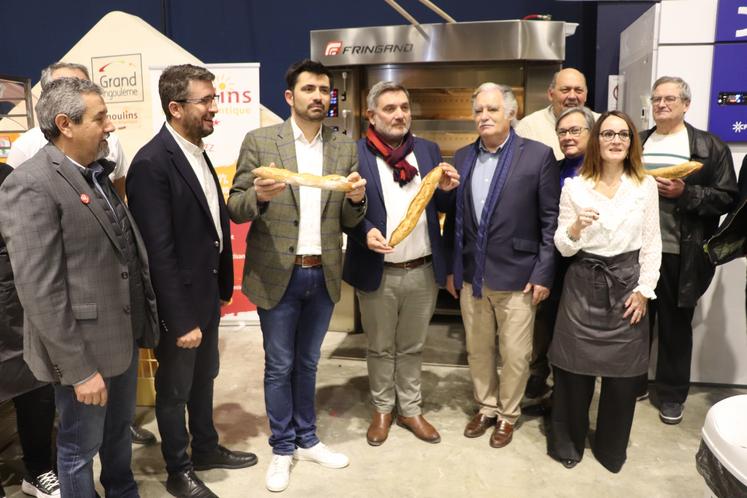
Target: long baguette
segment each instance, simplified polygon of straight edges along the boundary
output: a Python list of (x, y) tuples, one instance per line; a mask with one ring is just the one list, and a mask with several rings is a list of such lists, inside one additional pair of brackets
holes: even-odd
[(405, 239), (414, 229), (423, 211), (433, 195), (440, 181), (443, 174), (443, 168), (436, 167), (423, 178), (417, 193), (410, 203), (404, 218), (392, 233), (388, 245), (394, 247)]
[(703, 163), (695, 161), (690, 161), (671, 166), (645, 170), (645, 173), (652, 176), (670, 179), (684, 178), (693, 173), (699, 170), (703, 167)]
[(293, 185), (302, 186), (314, 187), (327, 190), (346, 192), (353, 190), (352, 183), (348, 182), (344, 176), (338, 175), (328, 175), (322, 176), (305, 173), (299, 173), (280, 168), (261, 166), (251, 171), (255, 176), (266, 179), (271, 179)]

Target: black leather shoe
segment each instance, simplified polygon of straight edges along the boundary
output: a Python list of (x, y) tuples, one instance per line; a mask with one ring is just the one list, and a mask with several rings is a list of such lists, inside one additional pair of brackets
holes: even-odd
[(256, 455), (250, 452), (232, 451), (224, 447), (219, 445), (212, 453), (200, 455), (196, 454), (192, 455), (193, 466), (195, 470), (203, 471), (217, 468), (230, 469), (236, 469), (248, 467), (255, 465), (258, 461)]
[(157, 442), (156, 436), (148, 430), (140, 426), (135, 425), (131, 425), (130, 430), (133, 444), (147, 445), (151, 445)]
[(167, 491), (172, 495), (179, 498), (218, 498), (196, 475), (192, 469), (186, 471), (169, 474), (166, 485)]

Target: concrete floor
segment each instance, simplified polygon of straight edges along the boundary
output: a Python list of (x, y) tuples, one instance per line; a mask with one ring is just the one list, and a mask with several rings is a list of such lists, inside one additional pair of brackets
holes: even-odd
[[(638, 403), (626, 464), (619, 474), (611, 474), (596, 462), (588, 448), (581, 464), (569, 471), (547, 456), (542, 418), (523, 417), (511, 444), (501, 450), (488, 447), (488, 434), (479, 439), (467, 439), (461, 434), (474, 409), (468, 369), (461, 367), (426, 366), (423, 373), (424, 413), (440, 432), (443, 441), (435, 446), (420, 441), (405, 430), (394, 426), (386, 443), (374, 449), (364, 441), (370, 413), (366, 361), (330, 359), (330, 353), (346, 336), (342, 333), (329, 333), (324, 343), (318, 378), (318, 433), (324, 443), (350, 456), (351, 466), (341, 470), (326, 469), (309, 462), (300, 462), (292, 468), (290, 485), (282, 496), (311, 498), (327, 496), (364, 497), (392, 496), (403, 497), (530, 497), (703, 497), (704, 481), (696, 471), (694, 458), (700, 441), (699, 432), (709, 407), (720, 399), (736, 394), (745, 394), (746, 390), (693, 387), (681, 425), (667, 427), (658, 420), (658, 411), (648, 402)], [(264, 475), (272, 454), (267, 442), (269, 431), (262, 396), (263, 356), (259, 328), (251, 326), (238, 328), (224, 327), (221, 333), (221, 372), (215, 386), (215, 420), (224, 445), (234, 449), (254, 451), (260, 462), (250, 469), (201, 471), (200, 476), (221, 498), (274, 496), (264, 488)], [(133, 448), (133, 467), (142, 498), (168, 497), (163, 484), (166, 476), (159, 446)], [(140, 420), (144, 426), (157, 433), (153, 409), (138, 408)], [(0, 457), (16, 469), (21, 469), (17, 447), (10, 447)], [(5, 476), (7, 496), (22, 497), (16, 476)]]

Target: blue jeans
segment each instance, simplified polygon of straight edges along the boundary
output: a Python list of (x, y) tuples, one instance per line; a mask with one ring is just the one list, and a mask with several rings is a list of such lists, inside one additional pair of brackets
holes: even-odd
[(296, 266), (281, 302), (271, 309), (258, 309), (265, 353), (265, 374), (264, 381), (265, 401), (271, 432), (269, 443), (273, 448), (273, 454), (291, 455), (296, 447), (309, 448), (320, 442), (316, 434), (315, 387), (317, 366), (320, 356), (320, 348), (327, 330), (334, 306), (326, 288), (322, 267), (304, 268)]
[(137, 486), (131, 470), (131, 441), (130, 426), (134, 418), (137, 377), (138, 348), (133, 344), (133, 357), (130, 365), (125, 372), (117, 376), (104, 379), (107, 387), (108, 401), (105, 407), (84, 404), (77, 401), (73, 386), (54, 385), (56, 406), (59, 413), (59, 425), (57, 439), (57, 462), (62, 498), (95, 498), (96, 494), (93, 477), (93, 458), (98, 452), (101, 462), (101, 481), (107, 498), (124, 497), (139, 497)]

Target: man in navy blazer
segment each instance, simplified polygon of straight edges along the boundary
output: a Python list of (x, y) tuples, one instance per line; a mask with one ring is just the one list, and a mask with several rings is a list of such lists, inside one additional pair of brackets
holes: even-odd
[[(431, 443), (440, 442), (440, 434), (421, 414), (421, 372), (422, 352), (430, 320), (435, 308), (438, 287), (445, 284), (448, 264), (436, 210), (445, 211), (449, 201), (443, 192), (458, 186), (458, 175), (451, 165), (443, 163), (437, 144), (414, 137), (410, 134), (411, 115), (408, 90), (400, 84), (383, 80), (372, 87), (367, 97), (369, 126), (365, 136), (358, 141), (359, 172), (366, 181), (366, 197), (369, 203), (365, 217), (358, 226), (350, 231), (342, 278), (357, 289), (363, 327), (368, 339), (367, 360), (372, 401), (375, 409), (367, 434), (368, 444), (378, 446), (386, 440), (396, 407), (398, 412), (397, 423), (411, 431), (416, 437)], [(412, 233), (395, 247), (390, 247), (387, 241), (404, 216), (424, 177), (437, 166), (444, 169), (440, 189), (426, 207)]]
[[(460, 305), (466, 332), (467, 351), (475, 398), (480, 409), (463, 431), (466, 437), (478, 437), (495, 423), (489, 444), (497, 449), (510, 443), (514, 426), (520, 414), (520, 404), (529, 375), (529, 363), (532, 351), (532, 332), (536, 306), (549, 295), (554, 273), (554, 251), (553, 236), (557, 225), (559, 194), (559, 176), (552, 150), (541, 143), (519, 137), (512, 128), (518, 105), (509, 86), (484, 83), (473, 93), (473, 116), (480, 136), (474, 143), (457, 151), (454, 162), (462, 179), (447, 218), (447, 240), (453, 253), (453, 275), (449, 276), (447, 286), (450, 290), (461, 289)], [(496, 369), (495, 336), (497, 331), (503, 370), (499, 380)]]
[[(233, 289), (233, 264), (228, 214), (217, 176), (204, 149), (202, 138), (213, 132), (213, 119), (217, 109), (213, 74), (203, 68), (186, 64), (166, 68), (159, 79), (159, 94), (167, 122), (155, 137), (136, 154), (127, 177), (126, 187), (130, 208), (142, 232), (149, 257), (161, 324), (162, 339), (156, 351), (159, 367), (156, 374), (156, 416), (162, 439), (162, 451), (168, 472), (167, 489), (173, 496), (200, 497), (215, 496), (193, 472), (215, 468), (241, 468), (256, 464), (255, 454), (229, 450), (219, 445), (213, 421), (213, 385), (219, 369), (218, 338), (221, 305), (229, 302)], [(189, 433), (185, 424), (185, 407), (189, 415)], [(191, 458), (187, 451), (190, 441), (191, 432)]]

